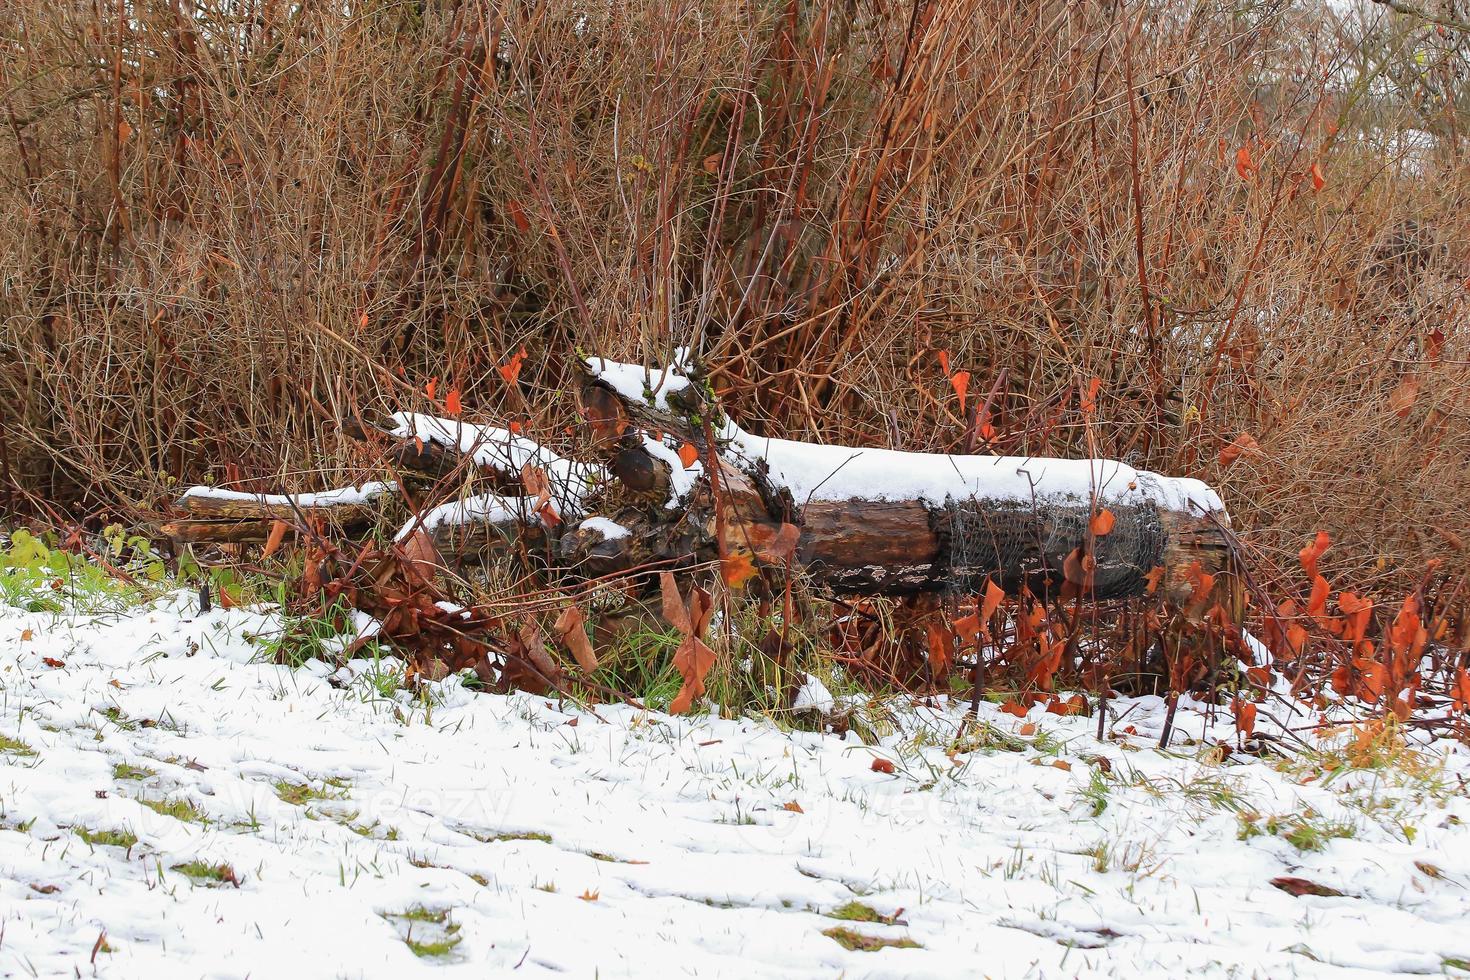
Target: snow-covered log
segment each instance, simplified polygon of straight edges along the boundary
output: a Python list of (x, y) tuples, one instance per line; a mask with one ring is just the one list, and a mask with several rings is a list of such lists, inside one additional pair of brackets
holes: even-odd
[[(652, 369), (595, 358), (588, 360), (581, 402), (615, 477), (633, 473), (641, 490), (670, 495), (664, 507), (681, 515), (672, 527), (661, 510), (615, 499), (610, 517), (626, 532), (613, 543), (603, 533), (578, 530), (563, 540), (564, 551), (605, 571), (668, 559), (685, 550), (771, 563), (772, 543), (795, 527), (794, 561), (820, 589), (834, 594), (863, 595), (975, 590), (989, 577), (1005, 588), (1059, 589), (1069, 582), (1098, 600), (1159, 592), (1176, 599), (1192, 594), (1201, 572), (1213, 575), (1230, 567), (1229, 521), (1219, 497), (1202, 482), (1141, 471), (1117, 461), (930, 454), (830, 445), (754, 436), (725, 417), (709, 390), (679, 364)], [(704, 471), (713, 459), (718, 468), (714, 487)]]
[[(800, 570), (818, 590), (834, 595), (894, 595), (979, 590), (988, 578), (1008, 590), (1071, 591), (1100, 600), (1155, 593), (1179, 601), (1195, 592), (1202, 578), (1231, 568), (1229, 519), (1217, 494), (1198, 480), (1165, 477), (1115, 461), (928, 454), (767, 438), (746, 432), (725, 415), (707, 385), (682, 362), (656, 369), (593, 358), (586, 361), (579, 401), (592, 461), (570, 459), (508, 429), (421, 414), (397, 413), (373, 435), (353, 426), (350, 434), (388, 440), (387, 459), (448, 485), (455, 473), (479, 482), (478, 493), (427, 509), (401, 529), (400, 540), (425, 529), (446, 556), (501, 554), (533, 538), (538, 551), (547, 543), (565, 571), (590, 577), (720, 560), (740, 578), (761, 567)], [(190, 491), (179, 505), (193, 516), (287, 519), (282, 509), (364, 506), (394, 485), (380, 484), (360, 491), (284, 497)]]

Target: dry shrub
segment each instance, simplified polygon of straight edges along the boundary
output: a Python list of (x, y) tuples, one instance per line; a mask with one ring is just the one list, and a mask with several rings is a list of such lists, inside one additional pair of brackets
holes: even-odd
[[(1310, 530), (1330, 530), (1348, 580), (1367, 587), (1440, 556), (1463, 568), (1470, 510), (1465, 259), (1470, 169), (1462, 165), (1464, 34), (1371, 6), (1362, 21), (1286, 4), (941, 0), (734, 4), (704, 0), (290, 4), (135, 0), (106, 8), (31, 0), (0, 11), (0, 316), (0, 400), (6, 414), (3, 463), (10, 487), (91, 510), (151, 511), (181, 482), (238, 480), (305, 487), (358, 474), (337, 422), (350, 412), (421, 406), (429, 379), (462, 389), (469, 413), (522, 418), (532, 431), (559, 439), (576, 417), (562, 390), (577, 351), (657, 359), (681, 343), (701, 351), (735, 413), (754, 428), (901, 448), (1107, 455), (1220, 484), (1249, 546), (1283, 568)], [(963, 406), (940, 365), (973, 377)], [(1094, 378), (1101, 379), (1091, 423), (1077, 409)], [(498, 370), (523, 346), (529, 353), (512, 383)]]

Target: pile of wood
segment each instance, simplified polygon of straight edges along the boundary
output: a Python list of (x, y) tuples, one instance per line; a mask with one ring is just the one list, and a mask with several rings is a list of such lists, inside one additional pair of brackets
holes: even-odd
[(731, 587), (796, 572), (827, 596), (900, 596), (981, 590), (989, 580), (1006, 590), (1104, 600), (1151, 594), (1166, 602), (1185, 603), (1232, 562), (1228, 519), (1216, 495), (1198, 481), (1166, 478), (1112, 461), (938, 455), (828, 446), (751, 436), (728, 419), (697, 372), (680, 364), (655, 369), (592, 358), (586, 362), (578, 401), (587, 436), (583, 458), (571, 460), (506, 429), (443, 417), (401, 413), (379, 424), (346, 423), (343, 432), (376, 445), (393, 480), (314, 494), (266, 495), (193, 488), (177, 502), (182, 515), (164, 528), (178, 542), (265, 542), (317, 528), (350, 538), (369, 527), (392, 495), (420, 501), (434, 488), (453, 497), (421, 508), (396, 536), (423, 556), (430, 541), (438, 560), (454, 562), (533, 553), (567, 575), (589, 579), (667, 569), (719, 566)]

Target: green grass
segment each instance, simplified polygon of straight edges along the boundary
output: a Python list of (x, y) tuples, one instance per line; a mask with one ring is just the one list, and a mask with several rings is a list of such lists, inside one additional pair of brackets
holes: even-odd
[(324, 789), (318, 789), (307, 783), (295, 783), (282, 780), (276, 781), (273, 785), (275, 793), (283, 802), (295, 806), (304, 806), (310, 803), (325, 800), (339, 800), (344, 797), (347, 784), (339, 780), (331, 779), (324, 781)]
[(554, 838), (549, 834), (533, 831), (509, 832), (490, 834), (483, 834), (467, 831), (467, 835), (484, 843), (489, 843), (519, 841), (536, 841), (550, 844)]
[[(337, 665), (344, 662), (343, 652), (345, 648), (344, 636), (351, 633), (353, 626), (352, 610), (345, 600), (340, 598), (307, 615), (284, 615), (280, 631), (268, 636), (255, 637), (261, 648), (260, 659), (270, 662), (298, 668), (313, 659)], [(282, 608), (286, 608), (288, 603), (281, 602)]]
[(118, 780), (143, 780), (157, 775), (157, 771), (144, 767), (136, 766), (125, 763), (116, 763), (113, 769), (113, 779)]
[(886, 923), (889, 919), (879, 913), (869, 905), (856, 901), (851, 901), (827, 913), (829, 917), (847, 921)]
[(0, 734), (0, 754), (12, 755), (22, 757), (32, 757), (37, 755), (36, 751), (29, 745), (17, 739)]
[(197, 860), (173, 865), (172, 870), (178, 871), (195, 880), (222, 884), (228, 883), (239, 887), (240, 881), (231, 865), (225, 863), (211, 864)]
[[(463, 940), (458, 934), (460, 926), (453, 922), (448, 909), (431, 909), (419, 904), (399, 913), (384, 913), (384, 918), (406, 923), (407, 929), (403, 941), (415, 955), (424, 958), (433, 958), (448, 955)], [(431, 935), (418, 937), (414, 936), (415, 927)]]
[(1329, 841), (1336, 839), (1353, 838), (1357, 829), (1351, 824), (1341, 821), (1328, 821), (1309, 813), (1301, 816), (1293, 816), (1286, 822), (1274, 817), (1267, 821), (1267, 831), (1284, 839), (1301, 852), (1319, 852), (1325, 849)]
[(82, 826), (74, 826), (72, 829), (75, 834), (88, 844), (94, 846), (118, 846), (129, 852), (138, 841), (137, 836), (129, 831), (113, 829), (103, 830), (95, 830)]
[(207, 817), (203, 811), (190, 801), (182, 799), (140, 799), (136, 801), (161, 815), (174, 818), (183, 822), (196, 823), (207, 823)]
[(850, 951), (875, 952), (885, 948), (922, 948), (920, 944), (907, 937), (892, 939), (870, 936), (845, 927), (835, 927), (823, 931), (823, 935), (833, 939), (846, 949)]

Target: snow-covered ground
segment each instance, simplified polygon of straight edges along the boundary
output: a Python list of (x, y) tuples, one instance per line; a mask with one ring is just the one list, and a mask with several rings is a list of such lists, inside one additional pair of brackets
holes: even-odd
[[(478, 695), (451, 678), (424, 697), (379, 694), (368, 663), (342, 688), (328, 681), (329, 670), (259, 665), (252, 637), (277, 628), (268, 613), (234, 609), (193, 616), (193, 598), (181, 595), (142, 608), (89, 616), (0, 610), (0, 973), (6, 976), (293, 977), (549, 975), (660, 976), (1361, 976), (1456, 973), (1470, 958), (1470, 754), (1448, 743), (1428, 746), (1393, 769), (1351, 770), (1211, 750), (1199, 712), (1180, 712), (1184, 738), (1168, 753), (1155, 748), (1164, 711), (1156, 698), (1120, 703), (1119, 741), (1098, 745), (1090, 718), (1013, 717), (985, 705), (986, 744), (953, 745), (961, 709), (901, 711), (878, 747), (829, 735), (783, 732), (767, 721), (678, 718), (609, 705), (592, 714), (539, 697)], [(1330, 893), (1294, 896), (1271, 881), (1296, 877)], [(874, 951), (845, 948), (864, 936), (904, 942)]]

